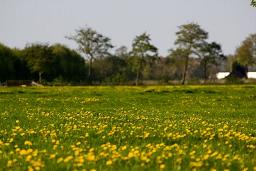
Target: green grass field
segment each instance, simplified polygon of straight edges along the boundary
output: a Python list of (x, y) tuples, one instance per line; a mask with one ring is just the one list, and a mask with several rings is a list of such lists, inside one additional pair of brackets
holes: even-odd
[(161, 86), (137, 87), (54, 87), (0, 88), (0, 170), (140, 170), (243, 170), (256, 170), (256, 86), (232, 86)]

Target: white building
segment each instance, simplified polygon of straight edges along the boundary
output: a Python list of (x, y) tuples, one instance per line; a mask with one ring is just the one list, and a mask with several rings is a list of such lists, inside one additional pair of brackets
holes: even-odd
[(256, 72), (248, 72), (247, 74), (248, 78), (256, 79)]
[(216, 74), (216, 78), (219, 79), (223, 79), (229, 75), (231, 73), (229, 72), (219, 72)]
[[(216, 74), (216, 78), (219, 79), (223, 79), (229, 75), (231, 73), (229, 72), (219, 72)], [(248, 72), (247, 75), (248, 78), (252, 79), (256, 79), (256, 72)]]

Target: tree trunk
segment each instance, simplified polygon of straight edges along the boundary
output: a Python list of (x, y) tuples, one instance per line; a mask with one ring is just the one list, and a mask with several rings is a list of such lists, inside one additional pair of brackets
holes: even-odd
[(203, 65), (204, 65), (204, 82), (205, 84), (208, 78), (207, 77), (207, 63), (205, 61)]
[(140, 71), (140, 65), (137, 70), (136, 77), (136, 86), (138, 86), (139, 79)]
[(137, 70), (136, 79), (136, 86), (140, 85), (139, 84), (139, 78), (140, 80), (139, 76), (140, 78), (140, 73), (142, 66), (142, 60), (139, 61), (139, 66)]
[(94, 58), (90, 57), (89, 62), (88, 76), (88, 80), (90, 85), (92, 84), (92, 59)]
[(188, 63), (189, 57), (188, 55), (186, 58), (184, 69), (182, 81), (182, 85), (184, 85), (185, 84), (188, 67)]
[(42, 72), (39, 72), (39, 83), (42, 83)]
[(139, 74), (137, 70), (136, 82), (135, 80), (136, 87), (137, 85), (138, 87), (138, 80)]

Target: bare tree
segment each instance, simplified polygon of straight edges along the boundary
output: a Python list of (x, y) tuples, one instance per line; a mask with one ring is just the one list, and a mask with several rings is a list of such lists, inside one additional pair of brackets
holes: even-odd
[(157, 56), (158, 52), (158, 50), (155, 46), (150, 43), (151, 40), (149, 35), (147, 33), (143, 33), (135, 38), (132, 45), (132, 50), (131, 55), (135, 57), (136, 63), (135, 65), (136, 69), (136, 84), (137, 86), (140, 78), (141, 72), (143, 69), (144, 68), (143, 63), (147, 62), (146, 61), (146, 58), (154, 57)]
[(106, 37), (89, 27), (87, 27), (85, 28), (77, 29), (75, 34), (71, 36), (68, 36), (67, 38), (75, 41), (78, 45), (78, 50), (83, 53), (85, 54), (86, 58), (90, 59), (89, 60), (89, 65), (88, 76), (89, 82), (91, 85), (92, 81), (92, 61), (95, 59), (93, 58), (102, 57), (109, 55), (109, 49), (113, 48), (110, 38)]
[(191, 23), (189, 24), (182, 25), (178, 28), (180, 29), (177, 33), (176, 31), (177, 39), (175, 42), (175, 43), (178, 47), (179, 50), (175, 50), (175, 53), (180, 52), (181, 52), (181, 56), (185, 58), (184, 68), (182, 80), (182, 84), (185, 84), (187, 72), (188, 71), (189, 59), (192, 55), (200, 57), (198, 52), (199, 50), (205, 42), (205, 41), (208, 37), (208, 33), (202, 29), (201, 29), (200, 25), (199, 25), (195, 23)]

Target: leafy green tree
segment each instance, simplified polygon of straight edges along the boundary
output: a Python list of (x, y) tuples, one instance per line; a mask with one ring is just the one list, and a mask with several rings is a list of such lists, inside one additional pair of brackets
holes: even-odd
[(16, 75), (16, 79), (21, 80), (31, 80), (33, 77), (25, 59), (22, 56), (22, 50), (18, 49), (14, 48), (16, 49), (12, 49), (12, 51), (14, 55), (16, 58), (14, 66), (15, 68)]
[(247, 66), (255, 66), (256, 62), (256, 34), (252, 34), (243, 41), (240, 47), (237, 48), (235, 55), (236, 60), (242, 65)]
[(0, 81), (13, 80), (26, 80), (31, 78), (31, 75), (28, 67), (26, 63), (22, 57), (21, 59), (21, 51), (17, 49), (12, 49), (2, 44), (0, 44)]
[(47, 74), (50, 71), (52, 62), (52, 56), (51, 51), (48, 44), (29, 44), (31, 45), (27, 45), (23, 51), (23, 56), (26, 61), (28, 65), (28, 66), (33, 73), (38, 73), (38, 79), (41, 84), (42, 80), (42, 76), (43, 74)]
[(160, 58), (156, 61), (152, 67), (152, 71), (151, 76), (152, 80), (156, 80), (161, 83), (169, 83), (167, 82), (171, 79), (174, 79), (175, 76), (174, 75), (176, 72), (176, 66), (177, 66), (174, 62), (173, 58), (171, 58), (168, 56), (166, 57), (158, 57)]
[(235, 54), (229, 54), (231, 55), (227, 55), (226, 58), (226, 66), (224, 66), (224, 70), (222, 71), (230, 71), (231, 73), (232, 69), (232, 66), (233, 64), (236, 60), (235, 56), (233, 55)]
[(237, 83), (241, 82), (241, 79), (245, 78), (245, 79), (249, 78), (247, 76), (248, 68), (240, 64), (239, 62), (235, 61), (234, 61), (232, 65), (232, 70), (230, 74), (226, 77), (228, 83), (229, 82)]
[(55, 44), (50, 47), (52, 52), (53, 57), (53, 61), (52, 65), (53, 65), (51, 73), (51, 76), (56, 79), (56, 78), (63, 79), (63, 81), (71, 82), (76, 82), (86, 80), (86, 74), (85, 72), (86, 68), (84, 59), (76, 51), (72, 50), (65, 46), (60, 44)]
[(127, 65), (126, 61), (122, 58), (115, 56), (110, 56), (103, 58), (94, 60), (93, 65), (93, 69), (95, 70), (94, 75), (95, 73), (95, 78), (98, 82), (103, 83), (120, 84), (126, 81), (127, 81), (126, 70), (127, 72)]
[(109, 50), (114, 47), (113, 46), (111, 43), (111, 40), (107, 37), (104, 36), (91, 28), (87, 27), (88, 28), (82, 28), (75, 31), (77, 32), (73, 35), (68, 37), (67, 38), (75, 41), (78, 45), (78, 50), (83, 53), (85, 54), (85, 55), (89, 60), (89, 65), (88, 76), (90, 84), (92, 83), (92, 63), (95, 58), (99, 58), (103, 57), (107, 55), (108, 57), (109, 53)]
[(184, 66), (187, 66), (186, 70), (188, 70), (188, 61), (187, 56), (189, 55), (188, 50), (180, 48), (175, 48), (177, 49), (171, 49), (168, 58), (169, 60), (172, 65), (169, 67), (172, 67), (174, 71), (173, 70), (173, 75), (174, 75), (172, 79), (183, 79), (184, 75)]
[(10, 48), (2, 44), (0, 44), (0, 81), (4, 81), (10, 79), (15, 79), (15, 63), (16, 59), (14, 55), (14, 54)]
[(175, 42), (175, 43), (178, 47), (179, 51), (175, 51), (175, 53), (181, 52), (181, 54), (180, 55), (185, 58), (183, 75), (182, 82), (182, 84), (185, 84), (188, 68), (189, 60), (190, 57), (195, 56), (200, 56), (199, 53), (200, 49), (205, 43), (205, 41), (208, 37), (208, 33), (201, 28), (200, 25), (199, 25), (195, 23), (188, 23), (190, 24), (181, 25), (178, 32), (176, 32), (177, 38), (177, 39)]
[(129, 55), (128, 48), (125, 46), (121, 46), (115, 50), (115, 56), (120, 57), (118, 58), (123, 58), (124, 59), (129, 57)]
[(211, 42), (213, 43), (206, 43), (201, 49), (201, 64), (203, 71), (203, 77), (205, 81), (209, 78), (208, 70), (210, 70), (211, 66), (214, 65), (216, 66), (220, 60), (218, 59), (224, 58), (224, 56), (222, 52), (221, 45), (215, 42)]
[(158, 49), (149, 41), (151, 41), (150, 37), (147, 33), (143, 33), (135, 38), (132, 44), (132, 49), (131, 54), (134, 58), (134, 65), (136, 72), (136, 85), (138, 85), (139, 81), (139, 79), (142, 79), (141, 73), (144, 68), (145, 65), (148, 60), (153, 58), (157, 56), (158, 54)]
[(256, 0), (251, 0), (251, 5), (254, 7), (256, 7)]

